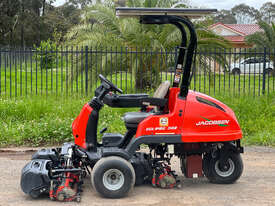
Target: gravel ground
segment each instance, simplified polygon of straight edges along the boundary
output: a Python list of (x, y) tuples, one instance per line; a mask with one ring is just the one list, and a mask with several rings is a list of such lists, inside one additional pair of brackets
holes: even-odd
[[(53, 205), (107, 205), (117, 205), (122, 206), (137, 205), (168, 206), (209, 205), (242, 206), (247, 205), (251, 206), (256, 205), (275, 205), (275, 149), (263, 147), (246, 147), (243, 155), (244, 165), (244, 171), (242, 176), (237, 183), (229, 185), (217, 185), (209, 183), (206, 178), (198, 179), (184, 179), (182, 176), (182, 187), (175, 189), (162, 189), (154, 188), (149, 185), (135, 187), (128, 197), (121, 199), (103, 199), (93, 190), (90, 184), (89, 178), (87, 178), (82, 195), (81, 203), (70, 202), (68, 203), (53, 202), (46, 197), (41, 198), (37, 200), (33, 200), (22, 192), (19, 186), (21, 169), (28, 161), (34, 150), (28, 148), (29, 152), (22, 152), (27, 149), (11, 149), (0, 150), (0, 169), (1, 173), (0, 178), (0, 206), (17, 205), (27, 206), (38, 205), (48, 206)], [(177, 159), (173, 159), (172, 163), (172, 167), (180, 175), (181, 175)]]

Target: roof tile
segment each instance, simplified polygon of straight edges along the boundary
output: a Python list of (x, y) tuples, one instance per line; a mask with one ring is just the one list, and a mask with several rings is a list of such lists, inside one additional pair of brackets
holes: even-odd
[(259, 26), (258, 24), (223, 24), (226, 25), (228, 27), (230, 27), (232, 29), (245, 34), (245, 35), (249, 35), (259, 31), (263, 31), (262, 30)]

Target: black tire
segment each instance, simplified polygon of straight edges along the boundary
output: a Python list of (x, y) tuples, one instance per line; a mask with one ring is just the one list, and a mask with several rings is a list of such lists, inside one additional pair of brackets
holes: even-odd
[(274, 72), (272, 68), (267, 68), (266, 70), (266, 74), (270, 76), (271, 76), (275, 73)]
[[(120, 198), (126, 196), (133, 187), (135, 183), (135, 172), (133, 166), (129, 162), (122, 158), (114, 156), (109, 156), (111, 157), (106, 157), (99, 160), (95, 165), (92, 171), (91, 180), (93, 187), (98, 193), (104, 197), (109, 198)], [(115, 183), (112, 182), (115, 181)]]
[(219, 156), (211, 159), (209, 162), (209, 165), (206, 176), (209, 180), (211, 183), (222, 184), (229, 184), (233, 183), (239, 179), (243, 171), (243, 163), (240, 154), (231, 152), (227, 161), (226, 162), (227, 169), (224, 169), (220, 168), (219, 163)]
[(232, 74), (235, 75), (239, 75), (240, 73), (240, 69), (239, 68), (235, 68), (232, 70)]
[(209, 167), (211, 159), (211, 154), (209, 153), (205, 154), (204, 153), (203, 160), (203, 172), (206, 178), (207, 177), (208, 179), (209, 175)]

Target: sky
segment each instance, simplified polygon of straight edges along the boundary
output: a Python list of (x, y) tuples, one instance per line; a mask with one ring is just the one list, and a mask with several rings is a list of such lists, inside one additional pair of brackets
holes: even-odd
[(195, 5), (204, 7), (209, 8), (226, 9), (230, 9), (236, 5), (243, 3), (244, 3), (255, 8), (259, 9), (264, 3), (269, 2), (275, 3), (275, 0), (268, 0), (270, 1), (264, 0), (195, 0), (189, 1)]
[[(246, 5), (252, 6), (259, 9), (265, 2), (271, 2), (275, 3), (275, 0), (188, 0), (191, 2), (191, 6), (192, 5), (205, 8), (209, 8), (224, 9), (230, 9), (236, 5), (243, 3), (248, 4)], [(54, 5), (58, 6), (63, 4), (66, 1), (64, 0), (56, 0), (55, 4)]]

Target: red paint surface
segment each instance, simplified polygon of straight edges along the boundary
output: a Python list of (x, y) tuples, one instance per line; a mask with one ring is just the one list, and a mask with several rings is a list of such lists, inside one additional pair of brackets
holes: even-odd
[[(187, 98), (186, 103), (186, 107), (183, 121), (182, 130), (182, 142), (205, 142), (226, 141), (237, 140), (242, 138), (242, 132), (239, 125), (235, 115), (233, 111), (229, 107), (217, 100), (204, 94), (198, 92), (190, 91)], [(213, 121), (216, 120), (229, 120), (228, 126), (224, 127), (217, 125), (210, 125), (198, 126), (195, 124), (201, 121), (206, 121), (201, 117), (204, 117)], [(209, 100), (215, 103), (223, 108), (225, 112), (212, 106), (198, 102), (196, 96)]]
[[(163, 115), (152, 115), (148, 117), (140, 123), (137, 130), (136, 137), (147, 135), (154, 135), (175, 134), (180, 134), (183, 120), (183, 117), (185, 106), (186, 101), (181, 99), (177, 98), (179, 90), (178, 88), (171, 88), (169, 92), (169, 100), (168, 105), (170, 113)], [(168, 120), (168, 126), (160, 126), (160, 119), (162, 118), (167, 118)], [(183, 110), (181, 118), (179, 115), (179, 110)], [(155, 130), (150, 130), (150, 128), (152, 128)], [(176, 129), (171, 129), (173, 127)]]
[[(190, 91), (186, 99), (182, 99), (178, 97), (179, 92), (179, 88), (171, 88), (169, 92), (169, 100), (168, 104), (169, 110), (169, 114), (159, 115), (153, 115), (146, 118), (139, 124), (136, 135), (136, 138), (147, 135), (159, 135), (180, 134), (182, 137), (182, 142), (216, 142), (237, 140), (242, 138), (242, 132), (233, 111), (224, 104), (217, 100), (208, 96), (198, 92)], [(213, 121), (218, 120), (229, 120), (228, 126), (224, 127), (217, 125), (205, 125), (197, 126), (197, 122), (206, 121), (203, 117)], [(217, 104), (223, 108), (225, 112), (217, 108), (197, 101), (196, 97), (201, 97)], [(160, 118), (168, 118), (168, 126), (160, 126)]]
[(85, 104), (77, 118), (76, 118), (72, 124), (72, 127), (73, 135), (75, 139), (75, 144), (83, 148), (86, 148), (86, 129), (89, 117), (93, 109), (90, 107), (88, 103), (86, 104)]
[[(169, 91), (168, 112), (167, 114), (159, 115), (152, 115), (143, 120), (139, 125), (136, 134), (136, 138), (148, 135), (171, 135), (176, 134), (182, 136), (182, 142), (190, 143), (199, 142), (217, 142), (238, 140), (242, 138), (242, 133), (234, 112), (224, 104), (217, 100), (211, 97), (198, 92), (190, 91), (186, 99), (179, 98), (179, 88), (171, 88)], [(89, 117), (93, 109), (87, 104), (85, 104), (79, 115), (74, 121), (72, 125), (73, 134), (75, 138), (75, 144), (83, 148), (86, 148), (86, 129)], [(228, 126), (210, 125), (196, 125), (200, 122), (205, 121), (204, 117), (212, 121), (219, 120), (225, 120), (229, 121)], [(196, 97), (200, 97), (206, 99), (215, 103), (223, 108), (225, 112), (217, 108), (197, 101)], [(160, 124), (167, 121), (167, 125)], [(166, 121), (161, 121), (163, 117)]]

